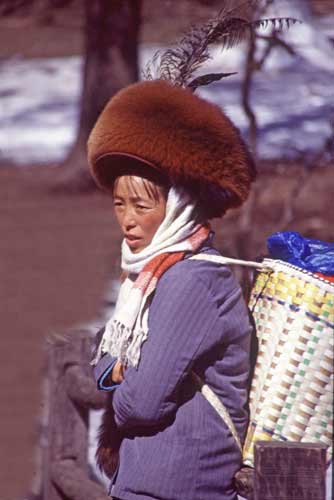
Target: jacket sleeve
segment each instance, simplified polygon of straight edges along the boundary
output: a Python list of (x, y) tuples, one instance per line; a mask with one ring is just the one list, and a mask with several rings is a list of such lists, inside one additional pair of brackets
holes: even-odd
[[(117, 361), (117, 357), (113, 357), (109, 354), (104, 354), (98, 362), (93, 368), (93, 376), (97, 385), (98, 390), (107, 391), (111, 391), (115, 389), (119, 384), (109, 382), (109, 377)], [(94, 340), (94, 349), (91, 358), (93, 360), (97, 352), (98, 347), (102, 339), (106, 327), (102, 327), (97, 333)]]
[(109, 377), (117, 361), (117, 358), (112, 356), (108, 354), (103, 355), (96, 365), (93, 369), (93, 375), (95, 380), (97, 384), (97, 389), (104, 391), (111, 391), (115, 389), (119, 384), (109, 382)]
[[(141, 357), (138, 368), (128, 367), (122, 384), (116, 389), (113, 395), (113, 405), (117, 427), (125, 428), (153, 425), (163, 421), (176, 412), (178, 387), (189, 371), (197, 357), (202, 354), (204, 346), (208, 348), (210, 333), (217, 319), (218, 313), (217, 307), (206, 284), (202, 282), (198, 273), (186, 272), (179, 273), (177, 264), (160, 279), (149, 313), (149, 338), (143, 345), (141, 351)], [(217, 342), (217, 338), (212, 341)]]

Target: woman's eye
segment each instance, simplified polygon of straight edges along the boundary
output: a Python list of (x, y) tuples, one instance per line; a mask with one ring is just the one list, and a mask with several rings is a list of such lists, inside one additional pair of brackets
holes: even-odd
[(142, 210), (149, 209), (149, 207), (145, 205), (138, 204), (137, 203), (136, 208)]

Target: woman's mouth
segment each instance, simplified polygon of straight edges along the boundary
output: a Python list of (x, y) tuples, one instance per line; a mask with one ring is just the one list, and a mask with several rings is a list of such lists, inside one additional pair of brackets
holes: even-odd
[(132, 235), (127, 235), (129, 234), (125, 235), (125, 239), (129, 247), (135, 247), (138, 242), (139, 242), (140, 238), (140, 237)]

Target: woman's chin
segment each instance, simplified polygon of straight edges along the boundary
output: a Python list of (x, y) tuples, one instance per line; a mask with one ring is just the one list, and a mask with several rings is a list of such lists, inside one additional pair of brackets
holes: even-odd
[(138, 253), (142, 251), (142, 250), (146, 247), (142, 245), (140, 241), (135, 241), (127, 240), (126, 238), (126, 242), (129, 248), (132, 253)]
[(130, 247), (131, 252), (135, 254), (140, 253), (142, 249), (141, 247), (132, 248)]

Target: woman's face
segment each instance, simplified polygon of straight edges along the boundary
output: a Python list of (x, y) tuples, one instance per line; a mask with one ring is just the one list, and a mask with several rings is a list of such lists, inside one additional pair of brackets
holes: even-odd
[(162, 188), (150, 180), (137, 176), (131, 175), (125, 175), (117, 178), (114, 185), (113, 196), (115, 214), (128, 246), (133, 253), (138, 253), (148, 246), (165, 216), (166, 206), (166, 196)]

